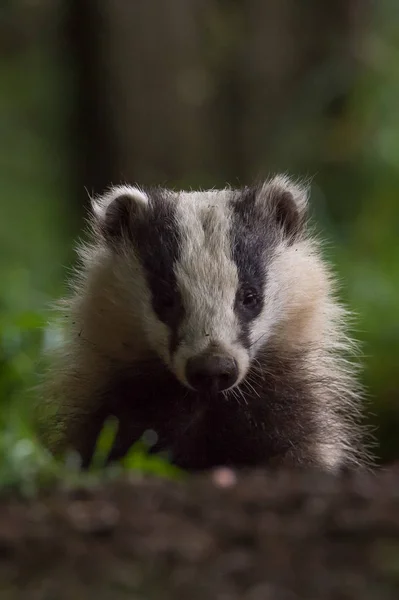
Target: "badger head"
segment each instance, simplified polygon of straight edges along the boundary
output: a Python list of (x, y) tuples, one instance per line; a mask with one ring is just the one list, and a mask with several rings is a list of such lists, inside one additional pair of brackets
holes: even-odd
[(189, 388), (206, 393), (217, 393), (237, 386), (245, 377), (260, 348), (265, 346), (298, 301), (295, 291), (297, 277), (303, 277), (303, 270), (297, 262), (304, 239), (307, 196), (306, 190), (280, 175), (254, 188), (197, 192), (177, 192), (161, 189), (140, 189), (128, 186), (113, 187), (105, 196), (92, 200), (96, 230), (108, 250), (125, 288), (129, 304), (134, 306), (151, 349), (156, 352), (179, 381)]

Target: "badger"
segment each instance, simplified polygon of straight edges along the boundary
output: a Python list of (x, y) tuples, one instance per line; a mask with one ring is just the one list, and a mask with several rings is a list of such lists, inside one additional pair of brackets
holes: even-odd
[(80, 455), (83, 467), (90, 465), (96, 441), (105, 421), (112, 416), (119, 426), (107, 461), (119, 461), (148, 429), (157, 434), (151, 452), (165, 452), (172, 463), (186, 470), (204, 470), (224, 465), (233, 467), (308, 466), (334, 471), (365, 465), (367, 453), (364, 446), (363, 397), (357, 370), (357, 344), (348, 332), (351, 315), (338, 299), (336, 280), (322, 254), (322, 246), (310, 223), (308, 207), (309, 186), (279, 174), (253, 186), (203, 191), (186, 191), (118, 185), (91, 199), (89, 239), (77, 248), (80, 261), (72, 278), (69, 295), (59, 303), (64, 338), (53, 355), (40, 393), (42, 414), (46, 420), (45, 444), (56, 454), (72, 449)]

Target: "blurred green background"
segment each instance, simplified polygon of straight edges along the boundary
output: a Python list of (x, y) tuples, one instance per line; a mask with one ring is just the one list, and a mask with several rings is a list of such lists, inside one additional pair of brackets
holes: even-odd
[(134, 0), (1, 0), (0, 11), (0, 422), (8, 429), (27, 404), (27, 391), (34, 384), (37, 355), (50, 336), (45, 326), (49, 301), (63, 293), (68, 270), (74, 262), (73, 246), (83, 227), (88, 192), (100, 192), (109, 184), (126, 180), (143, 184), (202, 187), (244, 183), (279, 170), (312, 177), (313, 210), (320, 229), (330, 242), (326, 252), (334, 260), (343, 288), (343, 297), (358, 316), (357, 337), (362, 341), (365, 367), (363, 377), (371, 402), (371, 419), (377, 427), (379, 459), (385, 462), (399, 457), (399, 7), (397, 0), (342, 0), (328, 3), (288, 0)]

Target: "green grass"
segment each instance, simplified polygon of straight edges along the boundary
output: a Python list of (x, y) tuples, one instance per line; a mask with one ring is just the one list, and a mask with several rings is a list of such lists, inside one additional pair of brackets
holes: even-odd
[(110, 466), (105, 465), (107, 456), (112, 446), (116, 432), (116, 423), (112, 421), (106, 422), (97, 442), (92, 463), (87, 471), (81, 472), (79, 457), (72, 453), (68, 454), (61, 460), (54, 457), (42, 446), (32, 427), (28, 423), (25, 418), (14, 419), (7, 422), (0, 432), (0, 493), (15, 492), (27, 496), (34, 496), (40, 490), (61, 483), (65, 485), (89, 485), (128, 473), (140, 475), (150, 475), (172, 479), (180, 479), (184, 476), (184, 472), (170, 464), (166, 458), (150, 453), (150, 446), (147, 442), (145, 437), (132, 446), (129, 452), (120, 463)]

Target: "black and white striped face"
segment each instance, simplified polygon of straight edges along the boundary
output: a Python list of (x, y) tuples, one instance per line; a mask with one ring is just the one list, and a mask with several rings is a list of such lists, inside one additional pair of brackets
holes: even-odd
[[(187, 387), (206, 392), (220, 392), (236, 386), (243, 380), (259, 348), (265, 345), (282, 316), (284, 308), (281, 286), (281, 255), (295, 251), (295, 246), (301, 238), (306, 206), (306, 193), (281, 176), (252, 189), (195, 192), (175, 192), (159, 189), (140, 190), (129, 186), (115, 187), (105, 196), (93, 202), (98, 229), (115, 258), (115, 265), (129, 290), (131, 301), (140, 312), (140, 319), (151, 347), (158, 353), (178, 379)], [(288, 292), (286, 280), (283, 294)]]

